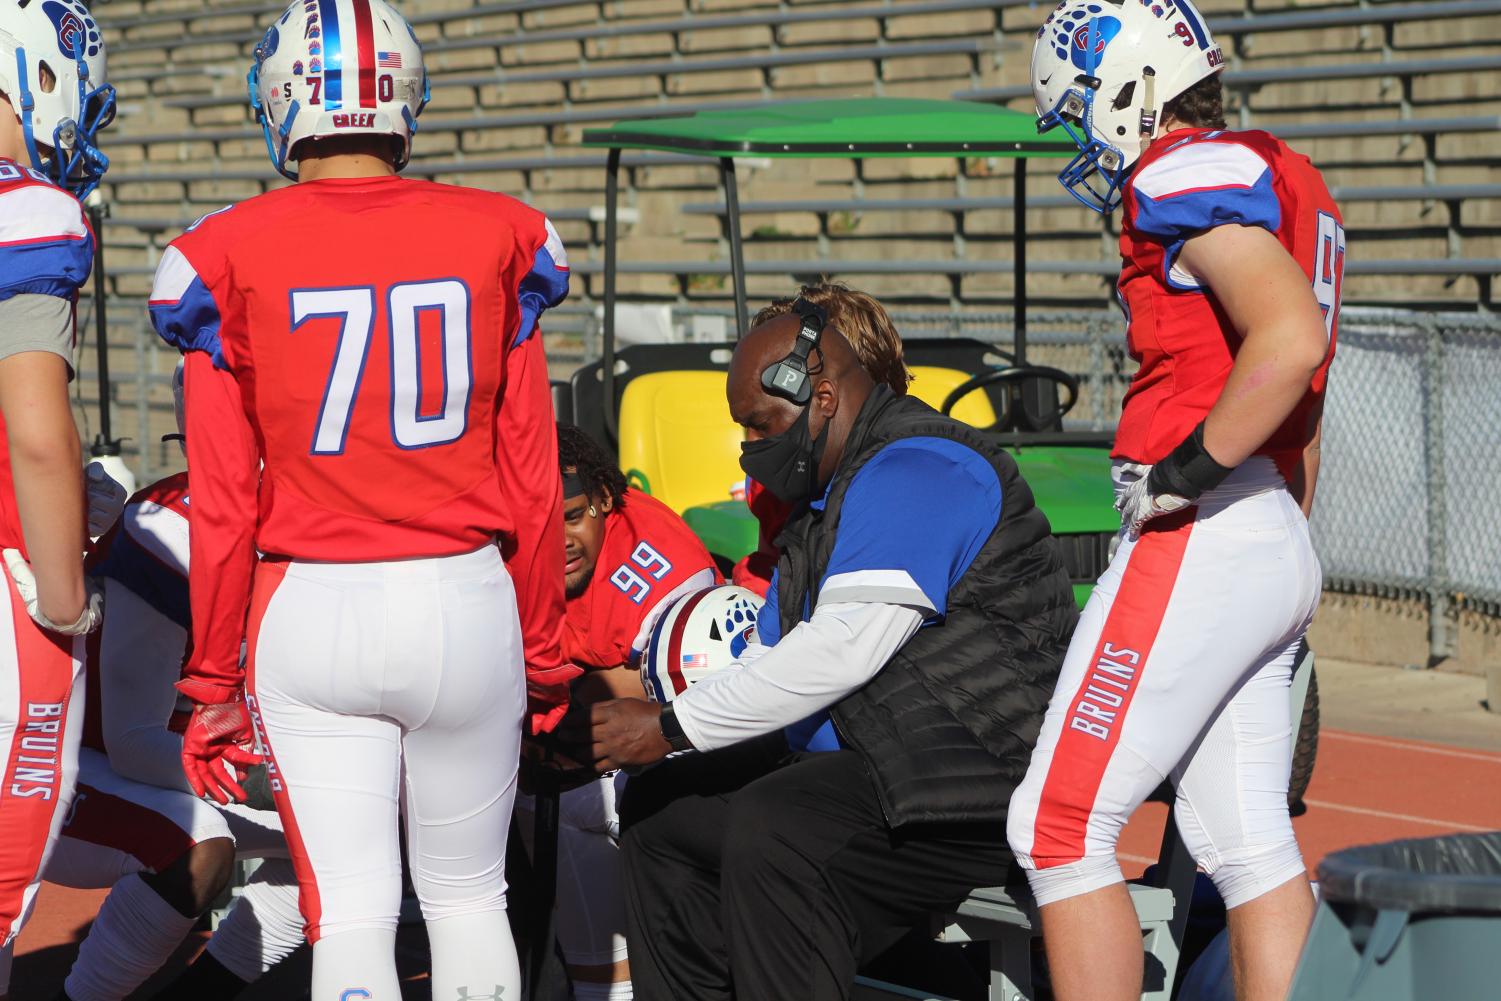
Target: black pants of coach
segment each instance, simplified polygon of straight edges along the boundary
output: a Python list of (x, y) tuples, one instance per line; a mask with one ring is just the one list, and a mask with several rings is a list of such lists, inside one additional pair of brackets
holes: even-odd
[(894, 831), (885, 823), (870, 776), (856, 751), (789, 754), (779, 739), (674, 759), (629, 780), (622, 809), (631, 976), (638, 1001), (829, 1001), (850, 998), (857, 968), (889, 948), (933, 911), (956, 906), (974, 888), (1004, 883), (1014, 873), (1002, 823), (910, 826)]

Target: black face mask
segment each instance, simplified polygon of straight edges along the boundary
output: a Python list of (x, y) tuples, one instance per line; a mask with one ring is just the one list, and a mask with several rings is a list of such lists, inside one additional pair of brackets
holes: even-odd
[(811, 407), (805, 407), (801, 415), (785, 433), (742, 443), (740, 466), (748, 475), (785, 503), (795, 505), (812, 499), (817, 493), (819, 485), (818, 466), (824, 451), (829, 425), (825, 423), (816, 440), (811, 438), (809, 431)]

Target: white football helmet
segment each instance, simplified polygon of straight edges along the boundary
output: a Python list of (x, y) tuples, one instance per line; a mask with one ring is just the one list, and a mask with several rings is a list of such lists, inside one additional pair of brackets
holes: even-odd
[(1120, 201), (1120, 188), (1145, 146), (1160, 132), (1163, 105), (1223, 67), (1223, 54), (1191, 0), (1062, 0), (1037, 32), (1030, 72), (1042, 133), (1060, 125), (1081, 151), (1059, 174), (1060, 183), (1084, 204), (1102, 213), (1111, 211)]
[(649, 698), (658, 702), (670, 702), (693, 684), (723, 669), (735, 660), (755, 638), (756, 620), (765, 601), (751, 590), (733, 585), (721, 585), (678, 597), (661, 615), (651, 631), (648, 644), (641, 658), (640, 674)]
[[(108, 159), (96, 147), (96, 132), (111, 122), (115, 113), (115, 90), (105, 82), (106, 67), (105, 46), (97, 23), (80, 0), (0, 0), (0, 92), (4, 92), (20, 121), (32, 167), (82, 199), (95, 189), (108, 166)], [(43, 66), (51, 76), (51, 89), (44, 89)]]
[(408, 21), (385, 0), (294, 0), (259, 43), (248, 79), (251, 106), (263, 128), (269, 155), (278, 172), (295, 181), (297, 174), (287, 163), (296, 160), (296, 145), (304, 139), (360, 134), (389, 136), (398, 141), (396, 168), (403, 169), (409, 160), (416, 119), (429, 99), (429, 86), (420, 45)]

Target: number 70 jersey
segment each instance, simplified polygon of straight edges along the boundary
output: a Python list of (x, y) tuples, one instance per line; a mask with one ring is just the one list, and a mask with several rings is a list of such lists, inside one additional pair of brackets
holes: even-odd
[(261, 455), (257, 544), (261, 551), (305, 559), (371, 561), (462, 552), (513, 530), (520, 515), (507, 500), (498, 457), (510, 451), (538, 452), (536, 478), (557, 477), (556, 458), (535, 442), (535, 428), (553, 429), (544, 373), (523, 388), (507, 387), (522, 356), (535, 349), (538, 316), (568, 293), (567, 260), (557, 234), (542, 214), (504, 195), (430, 182), (384, 177), (311, 181), (268, 193), (205, 217), (172, 243), (158, 270), (149, 308), (158, 333), (181, 350), (206, 352), (217, 368), (232, 374)]

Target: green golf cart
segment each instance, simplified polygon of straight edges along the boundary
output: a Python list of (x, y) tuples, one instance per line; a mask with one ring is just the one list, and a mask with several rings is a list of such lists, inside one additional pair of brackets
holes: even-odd
[[(1014, 340), (1005, 346), (962, 337), (904, 339), (912, 393), (941, 411), (982, 429), (1011, 450), (1059, 540), (1080, 606), (1107, 565), (1111, 540), (1120, 527), (1110, 485), (1109, 432), (1069, 430), (1063, 420), (1080, 397), (1077, 375), (1027, 360), (1026, 160), (1073, 156), (1072, 142), (1036, 132), (1034, 118), (999, 107), (939, 100), (861, 99), (790, 102), (677, 117), (628, 120), (584, 132), (584, 146), (607, 149), (602, 358), (553, 388), (558, 412), (615, 449), (634, 486), (651, 493), (682, 514), (725, 569), (758, 546), (758, 525), (743, 501), (729, 495), (743, 477), (738, 465), (741, 431), (729, 418), (724, 379), (734, 342), (617, 345), (618, 275), (648, 267), (618, 262), (618, 195), (622, 152), (645, 150), (700, 156), (717, 162), (722, 191), (737, 338), (748, 328), (746, 274), (790, 275), (840, 271), (839, 262), (746, 262), (734, 161), (740, 158), (1004, 157), (1015, 160), (1013, 210)], [(1025, 906), (998, 889), (980, 891), (952, 917), (937, 915), (947, 941), (991, 941), (989, 998), (1033, 997), (1029, 985), (1033, 930)], [(1149, 886), (1141, 887), (1144, 934), (1162, 960), (1161, 981), (1142, 996), (1167, 999), (1172, 993), (1196, 868), (1171, 823), (1164, 834), (1161, 863)], [(1312, 656), (1304, 650), (1291, 695), (1295, 713), (1302, 708), (1290, 797), (1297, 811), (1313, 765), (1318, 729), (1317, 691), (1312, 682)], [(930, 997), (901, 987), (863, 981), (864, 996)], [(1166, 784), (1155, 798), (1172, 801)]]
[(614, 447), (634, 483), (678, 510), (722, 563), (730, 566), (757, 545), (757, 525), (743, 502), (731, 499), (731, 487), (742, 478), (737, 463), (740, 432), (728, 418), (723, 379), (733, 343), (616, 345), (619, 172), (624, 150), (649, 150), (702, 156), (717, 161), (723, 194), (737, 337), (748, 328), (746, 274), (824, 271), (819, 261), (803, 267), (745, 261), (735, 166), (736, 158), (1004, 157), (1016, 160), (1013, 204), (1014, 222), (1015, 338), (1011, 345), (995, 345), (968, 338), (908, 339), (904, 345), (916, 395), (940, 410), (988, 431), (1009, 446), (1062, 543), (1080, 604), (1106, 564), (1109, 542), (1119, 525), (1109, 486), (1108, 432), (1066, 431), (1062, 420), (1079, 397), (1077, 376), (1027, 361), (1025, 166), (1028, 157), (1070, 157), (1075, 149), (1068, 141), (1037, 134), (1033, 118), (1004, 108), (954, 101), (874, 98), (772, 104), (672, 118), (632, 119), (584, 132), (584, 146), (607, 149), (602, 361), (580, 369), (565, 392), (574, 421)]

